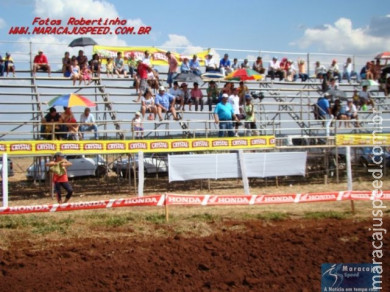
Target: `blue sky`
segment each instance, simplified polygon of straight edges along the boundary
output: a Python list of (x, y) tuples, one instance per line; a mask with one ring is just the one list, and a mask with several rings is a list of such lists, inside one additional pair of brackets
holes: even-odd
[[(102, 17), (127, 19), (127, 26), (133, 25), (137, 26), (144, 25), (152, 27), (151, 35), (129, 35), (119, 36), (113, 35), (94, 37), (101, 45), (133, 45), (184, 47), (186, 51), (190, 52), (205, 48), (222, 48), (244, 50), (346, 54), (373, 56), (382, 51), (390, 50), (390, 1), (384, 0), (364, 1), (360, 0), (350, 1), (317, 1), (313, 0), (277, 1), (247, 0), (236, 1), (228, 0), (222, 1), (200, 0), (192, 2), (168, 0), (163, 1), (151, 0), (147, 1), (91, 0), (1, 0), (0, 9), (0, 41), (28, 41), (39, 42), (46, 52), (51, 48), (49, 43), (61, 43), (65, 45), (75, 37), (58, 35), (32, 36), (20, 36), (7, 34), (11, 26), (31, 26), (35, 15), (43, 18), (60, 19), (65, 23), (70, 16), (92, 19)], [(14, 46), (9, 43), (0, 43), (0, 52), (3, 56), (6, 51), (29, 50), (27, 45)], [(245, 53), (245, 56), (255, 57), (254, 53)]]

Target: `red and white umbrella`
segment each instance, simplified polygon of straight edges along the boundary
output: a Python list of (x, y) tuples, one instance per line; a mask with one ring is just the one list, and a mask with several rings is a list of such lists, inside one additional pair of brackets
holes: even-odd
[(383, 52), (379, 54), (374, 58), (376, 59), (390, 59), (390, 51), (385, 51), (387, 52)]

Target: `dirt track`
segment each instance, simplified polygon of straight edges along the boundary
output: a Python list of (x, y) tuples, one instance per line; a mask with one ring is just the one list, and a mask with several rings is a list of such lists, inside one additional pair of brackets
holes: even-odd
[[(278, 222), (267, 222), (259, 220), (225, 222), (222, 228), (211, 220), (208, 224), (216, 230), (212, 235), (205, 237), (188, 238), (180, 235), (176, 235), (160, 238), (113, 237), (109, 239), (82, 239), (77, 241), (47, 242), (37, 244), (27, 240), (15, 244), (8, 250), (0, 250), (0, 291), (320, 291), (321, 264), (329, 262), (360, 263), (371, 263), (371, 235), (368, 230), (371, 221), (336, 220), (332, 219), (317, 220), (297, 219)], [(383, 275), (383, 279), (389, 279), (390, 260), (384, 268), (387, 274)], [(390, 251), (388, 240), (385, 244), (385, 254), (387, 258)], [(382, 291), (390, 291), (390, 284), (388, 280)], [(387, 216), (384, 226), (389, 226), (390, 220)], [(162, 228), (170, 229), (168, 225)]]

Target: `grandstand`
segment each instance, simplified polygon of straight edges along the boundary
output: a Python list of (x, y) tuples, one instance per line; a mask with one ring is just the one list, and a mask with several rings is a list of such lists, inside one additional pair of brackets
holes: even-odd
[[(16, 77), (0, 77), (0, 136), (3, 141), (40, 140), (41, 119), (49, 110), (48, 101), (59, 95), (75, 93), (85, 96), (97, 104), (90, 111), (96, 117), (100, 140), (128, 140), (136, 139), (131, 129), (131, 122), (135, 113), (140, 110), (140, 104), (134, 101), (137, 95), (131, 78), (108, 78), (104, 72), (99, 79), (95, 77), (90, 85), (72, 85), (72, 81), (61, 75), (59, 61), (63, 52), (58, 53), (58, 61), (52, 63), (52, 76), (47, 78), (47, 73), (38, 72), (34, 78), (30, 69), (33, 49), (30, 48), (30, 58), (23, 57), (24, 62), (16, 63)], [(314, 118), (313, 109), (319, 97), (323, 95), (320, 79), (312, 78), (304, 82), (271, 81), (266, 75), (262, 80), (245, 82), (251, 92), (263, 92), (264, 99), (254, 99), (257, 129), (260, 135), (267, 135), (276, 137), (276, 148), (272, 151), (282, 151), (282, 149), (310, 149), (317, 164), (326, 168), (328, 173), (329, 160), (326, 156), (335, 150), (337, 154), (336, 134), (371, 134), (378, 129), (378, 125), (373, 124), (373, 117), (381, 116), (380, 133), (390, 133), (390, 101), (379, 88), (371, 88), (371, 95), (375, 98), (376, 110), (359, 111), (359, 127), (348, 125), (334, 121), (331, 126), (330, 136), (326, 136), (326, 130), (322, 122)], [(190, 138), (217, 137), (219, 128), (214, 122), (213, 114), (206, 105), (203, 111), (185, 111), (180, 113), (181, 120), (175, 122), (168, 114), (163, 122), (144, 120), (145, 139)], [(344, 80), (338, 87), (351, 99), (355, 89), (360, 90), (361, 86), (356, 82), (348, 83)], [(166, 86), (166, 67), (159, 66), (160, 81)], [(240, 51), (229, 51), (230, 56), (258, 53), (260, 52)], [(74, 107), (73, 112), (78, 120), (84, 107)], [(199, 84), (204, 96), (206, 96), (207, 81)], [(84, 140), (92, 140), (94, 133), (86, 133)], [(223, 87), (225, 80), (218, 80), (218, 89)], [(239, 135), (245, 136), (244, 128), (240, 126)], [(308, 58), (307, 64), (314, 63)], [(63, 51), (68, 50), (62, 46)], [(63, 111), (57, 107), (57, 111)]]
[[(0, 79), (0, 117), (0, 135), (3, 140), (39, 139), (39, 128), (41, 119), (46, 113), (49, 107), (46, 103), (56, 96), (71, 93), (76, 93), (85, 96), (94, 101), (98, 105), (91, 110), (97, 119), (100, 135), (106, 139), (132, 139), (130, 124), (135, 112), (140, 110), (140, 104), (133, 101), (136, 97), (136, 93), (133, 87), (133, 80), (129, 78), (106, 78), (104, 73), (100, 79), (94, 78), (93, 84), (72, 86), (71, 81), (60, 73), (53, 73), (49, 79), (45, 73), (38, 73), (36, 78), (31, 77), (30, 71), (17, 71), (17, 77), (4, 77)], [(281, 82), (271, 81), (267, 78), (260, 81), (249, 81), (245, 83), (251, 92), (260, 91), (264, 93), (264, 100), (254, 99), (257, 127), (261, 134), (281, 137), (291, 135), (324, 136), (325, 131), (321, 122), (314, 119), (313, 110), (318, 98), (323, 94), (321, 90), (321, 81), (313, 79), (305, 82)], [(217, 131), (212, 113), (206, 109), (201, 112), (185, 111), (181, 114), (182, 120), (178, 122), (171, 119), (161, 123), (157, 121), (144, 121), (146, 137), (161, 138), (178, 136), (191, 137), (214, 136)], [(332, 133), (372, 133), (369, 123), (375, 113), (371, 111), (359, 111), (360, 127), (340, 127), (338, 122), (333, 123)], [(389, 131), (389, 121), (390, 103), (382, 91), (372, 90), (371, 94), (375, 97), (376, 109), (382, 114), (384, 133)], [(352, 98), (353, 91), (360, 88), (359, 83), (340, 83), (339, 88), (346, 93), (347, 97)], [(73, 110), (77, 119), (84, 109), (76, 106)], [(201, 88), (206, 96), (207, 83), (202, 83)], [(162, 82), (165, 86), (166, 74), (160, 73)], [(221, 80), (218, 87), (222, 87), (225, 81)], [(243, 128), (239, 134), (244, 134)]]

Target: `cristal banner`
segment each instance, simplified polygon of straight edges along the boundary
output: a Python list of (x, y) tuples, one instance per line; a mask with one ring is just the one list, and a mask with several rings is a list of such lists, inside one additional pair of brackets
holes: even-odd
[(92, 154), (135, 153), (141, 151), (146, 153), (165, 152), (178, 152), (197, 151), (220, 150), (248, 149), (269, 148), (275, 147), (275, 136), (251, 136), (253, 137), (227, 138), (211, 138), (189, 139), (175, 139), (153, 140), (109, 140), (105, 141), (101, 140), (73, 141), (0, 141), (0, 153), (6, 153), (10, 155), (51, 155), (59, 151), (65, 154), (77, 154), (77, 153)]
[(337, 135), (336, 136), (336, 145), (339, 146), (354, 146), (365, 145), (369, 146), (369, 145), (373, 146), (377, 145), (378, 146), (383, 146), (385, 145), (390, 146), (390, 134), (339, 134)]

